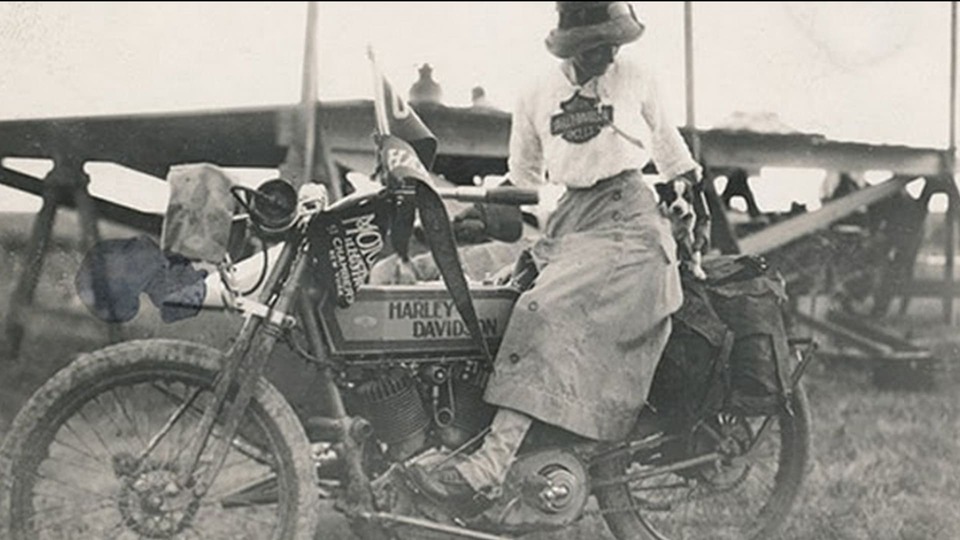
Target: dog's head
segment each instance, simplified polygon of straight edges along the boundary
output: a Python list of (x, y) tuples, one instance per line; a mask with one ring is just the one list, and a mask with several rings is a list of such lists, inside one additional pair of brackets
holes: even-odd
[(687, 183), (681, 180), (672, 180), (674, 181), (656, 183), (655, 186), (661, 208), (672, 217), (679, 220), (684, 221), (692, 217), (694, 213), (693, 206), (693, 196), (689, 188)]

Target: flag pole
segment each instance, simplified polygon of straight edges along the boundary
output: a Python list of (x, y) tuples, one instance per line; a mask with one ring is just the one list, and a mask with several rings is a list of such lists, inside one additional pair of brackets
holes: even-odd
[(381, 135), (389, 135), (390, 131), (385, 109), (385, 97), (383, 77), (379, 70), (372, 45), (368, 44), (367, 49), (367, 55), (370, 60), (373, 79), (374, 93), (374, 109), (377, 131)]
[(953, 156), (956, 149), (956, 132), (957, 110), (956, 104), (957, 80), (957, 1), (952, 1), (950, 7), (950, 81), (949, 110), (948, 148)]
[(315, 164), (316, 128), (316, 107), (318, 96), (317, 73), (317, 2), (307, 2), (307, 20), (302, 77), (301, 100), (301, 113), (303, 117), (304, 140), (303, 173), (302, 182), (312, 182)]
[(336, 201), (342, 196), (339, 172), (323, 140), (322, 124), (319, 120), (318, 91), (318, 19), (319, 11), (317, 2), (307, 2), (306, 32), (303, 59), (300, 102), (289, 111), (283, 111), (279, 116), (277, 143), (287, 147), (287, 154), (279, 169), (281, 177), (288, 181), (297, 189), (304, 184), (317, 181), (325, 185), (331, 200)]
[(945, 175), (949, 183), (948, 206), (946, 213), (945, 240), (944, 290), (948, 292), (943, 296), (944, 318), (948, 324), (952, 324), (954, 317), (954, 299), (951, 293), (955, 277), (955, 257), (956, 249), (955, 232), (960, 223), (960, 191), (957, 186), (956, 164), (957, 152), (956, 130), (957, 114), (957, 59), (958, 50), (957, 2), (953, 0), (950, 4), (950, 43), (949, 120), (947, 161)]
[(686, 122), (686, 127), (690, 135), (691, 149), (694, 159), (699, 162), (701, 157), (700, 141), (696, 126), (695, 97), (694, 64), (693, 3), (686, 0), (683, 4), (684, 10), (684, 32), (685, 72)]

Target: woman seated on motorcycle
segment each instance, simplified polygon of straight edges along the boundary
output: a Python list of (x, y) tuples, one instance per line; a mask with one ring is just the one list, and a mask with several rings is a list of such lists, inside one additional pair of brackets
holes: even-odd
[(534, 419), (592, 440), (609, 441), (626, 438), (635, 424), (671, 329), (670, 315), (680, 307), (682, 298), (675, 243), (668, 220), (658, 211), (656, 194), (640, 172), (652, 157), (662, 178), (698, 182), (699, 168), (665, 110), (652, 75), (646, 67), (618, 53), (621, 46), (637, 40), (645, 29), (628, 2), (558, 2), (559, 25), (546, 37), (546, 48), (563, 62), (550, 65), (522, 95), (514, 111), (510, 140), (509, 175), (512, 184), (533, 188), (547, 181), (564, 185), (567, 189), (530, 254), (540, 273), (533, 286), (519, 297), (499, 350), (484, 400), (500, 407), (479, 450), (434, 471), (413, 467), (413, 476), (427, 494), (454, 503), (466, 503), (494, 497)]

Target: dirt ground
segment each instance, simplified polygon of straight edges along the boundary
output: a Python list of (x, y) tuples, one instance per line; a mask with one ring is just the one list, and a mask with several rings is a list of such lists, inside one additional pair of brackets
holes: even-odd
[[(918, 342), (933, 349), (938, 360), (930, 389), (918, 390), (876, 387), (871, 363), (824, 359), (813, 366), (805, 378), (813, 416), (812, 462), (802, 494), (783, 536), (788, 539), (849, 539), (892, 540), (960, 538), (960, 356), (959, 327), (942, 323), (940, 302), (914, 301), (906, 317), (892, 317), (880, 322), (902, 332), (909, 332)], [(74, 354), (107, 345), (107, 328), (88, 315), (76, 297), (71, 283), (80, 259), (69, 224), (61, 225), (62, 235), (54, 244), (44, 269), (20, 358), (0, 357), (0, 439), (21, 405), (46, 378), (66, 364)], [(202, 341), (219, 347), (225, 346), (237, 327), (237, 320), (218, 314), (207, 314), (181, 323), (164, 324), (146, 302), (138, 318), (121, 329), (122, 339), (163, 336)], [(14, 279), (21, 272), (26, 219), (0, 216), (0, 316), (6, 315)], [(301, 376), (302, 363), (278, 361), (272, 375), (293, 402), (308, 410), (311, 393), (310, 378)], [(586, 518), (579, 527), (560, 536), (567, 539), (611, 537), (599, 519)], [(321, 538), (339, 537), (348, 534), (340, 521), (331, 518), (321, 533)], [(128, 231), (115, 230), (108, 233), (117, 236), (131, 235)]]

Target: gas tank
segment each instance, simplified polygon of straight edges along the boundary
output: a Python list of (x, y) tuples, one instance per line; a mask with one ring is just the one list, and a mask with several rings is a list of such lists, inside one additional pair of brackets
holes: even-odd
[[(323, 329), (334, 354), (380, 354), (394, 352), (410, 352), (468, 354), (479, 352), (450, 295), (441, 281), (414, 285), (364, 285), (358, 289), (354, 302), (346, 307), (339, 306), (331, 296), (319, 304)], [(482, 332), (492, 347), (496, 347), (501, 340), (518, 294), (515, 289), (500, 286), (472, 285), (471, 293)]]

